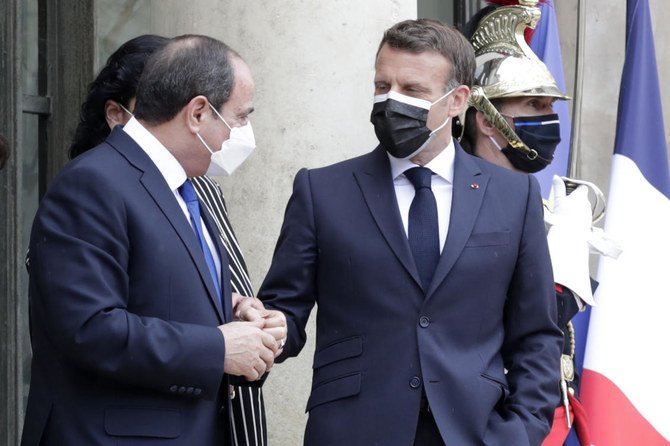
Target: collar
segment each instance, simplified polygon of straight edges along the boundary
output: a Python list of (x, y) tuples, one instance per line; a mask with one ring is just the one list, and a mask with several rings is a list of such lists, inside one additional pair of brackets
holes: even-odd
[[(448, 146), (443, 150), (428, 163), (424, 167), (429, 168), (432, 172), (445, 180), (449, 183), (453, 183), (455, 150), (455, 146), (452, 138)], [(408, 159), (396, 158), (387, 153), (391, 168), (391, 174), (394, 181), (408, 169), (418, 166)]]
[(172, 191), (176, 190), (186, 181), (187, 177), (186, 172), (177, 160), (161, 142), (148, 130), (140, 124), (138, 120), (133, 117), (123, 127), (123, 131), (127, 133), (144, 151), (156, 166)]

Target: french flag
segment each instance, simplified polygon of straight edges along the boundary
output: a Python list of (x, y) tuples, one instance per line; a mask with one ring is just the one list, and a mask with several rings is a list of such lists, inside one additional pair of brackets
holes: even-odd
[(596, 446), (653, 446), (670, 445), (670, 327), (670, 304), (670, 178), (654, 45), (648, 0), (627, 0), (626, 55), (620, 91), (617, 127), (605, 228), (606, 233), (619, 243), (623, 251), (617, 260), (601, 257), (598, 273), (599, 286), (595, 296), (597, 304), (591, 312), (581, 390), (581, 398), (589, 416), (592, 440)]

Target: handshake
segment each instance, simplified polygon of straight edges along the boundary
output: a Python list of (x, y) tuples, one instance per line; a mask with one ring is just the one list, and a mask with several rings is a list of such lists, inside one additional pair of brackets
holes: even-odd
[(265, 309), (261, 301), (254, 297), (247, 297), (233, 292), (232, 300), (234, 317), (234, 321), (218, 327), (224, 337), (225, 347), (224, 372), (229, 375), (245, 377), (249, 381), (257, 381), (266, 373), (270, 371), (276, 357), (282, 352), (287, 336), (287, 325), (285, 315), (279, 311)]

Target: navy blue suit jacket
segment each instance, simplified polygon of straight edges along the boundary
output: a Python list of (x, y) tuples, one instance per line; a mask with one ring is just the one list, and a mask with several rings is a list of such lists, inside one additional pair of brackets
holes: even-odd
[[(227, 420), (227, 379), (223, 370), (225, 352), (224, 339), (217, 326), (231, 319), (230, 276), (226, 254), (217, 237), (213, 237), (222, 263), (223, 308), (216, 292), (197, 238), (164, 178), (143, 150), (118, 127), (102, 145), (84, 154), (66, 166), (52, 184), (35, 217), (30, 244), (30, 311), (33, 354), (31, 382), (22, 445), (119, 445), (144, 444), (152, 440), (162, 444), (223, 445)], [(211, 234), (217, 234), (215, 225), (203, 207), (203, 218)]]
[(558, 375), (562, 335), (557, 326), (554, 288), (543, 220), (541, 198), (535, 178), (515, 173), (468, 155), (457, 144), (451, 214), (447, 239), (430, 288), (423, 290), (398, 210), (387, 154), (381, 147), (366, 155), (324, 168), (298, 172), (270, 270), (259, 294), (267, 306), (286, 312), (290, 332), (282, 358), (297, 355), (305, 343), (305, 326), (313, 305), (317, 303), (316, 340), (312, 389), (307, 408), (309, 415), (305, 436), (306, 445), (413, 445), (423, 389), (446, 445), (539, 445), (550, 428), (554, 409), (559, 400)]

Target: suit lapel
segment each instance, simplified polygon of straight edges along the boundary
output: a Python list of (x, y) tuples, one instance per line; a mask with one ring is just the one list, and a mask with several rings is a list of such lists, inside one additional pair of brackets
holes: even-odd
[(421, 282), (403, 226), (395, 194), (389, 161), (383, 148), (378, 147), (367, 156), (365, 165), (359, 170), (355, 171), (354, 175), (364, 197), (366, 203), (381, 233), (396, 256), (420, 287)]
[[(185, 246), (197, 268), (199, 274), (207, 289), (209, 298), (217, 313), (221, 322), (224, 323), (224, 317), (219, 299), (197, 238), (193, 230), (168, 185), (158, 169), (147, 155), (137, 144), (134, 140), (119, 128), (115, 128), (106, 141), (124, 156), (130, 163), (143, 172), (140, 181), (170, 223)], [(222, 272), (224, 269), (224, 264), (222, 259)], [(227, 270), (227, 257), (225, 265)], [(212, 235), (213, 239), (218, 238)]]
[(455, 142), (454, 178), (453, 182), (452, 203), (449, 226), (446, 242), (426, 297), (429, 298), (446, 277), (460, 255), (472, 231), (483, 200), (489, 179), (488, 175), (481, 172), (477, 165), (463, 150), (459, 144)]

